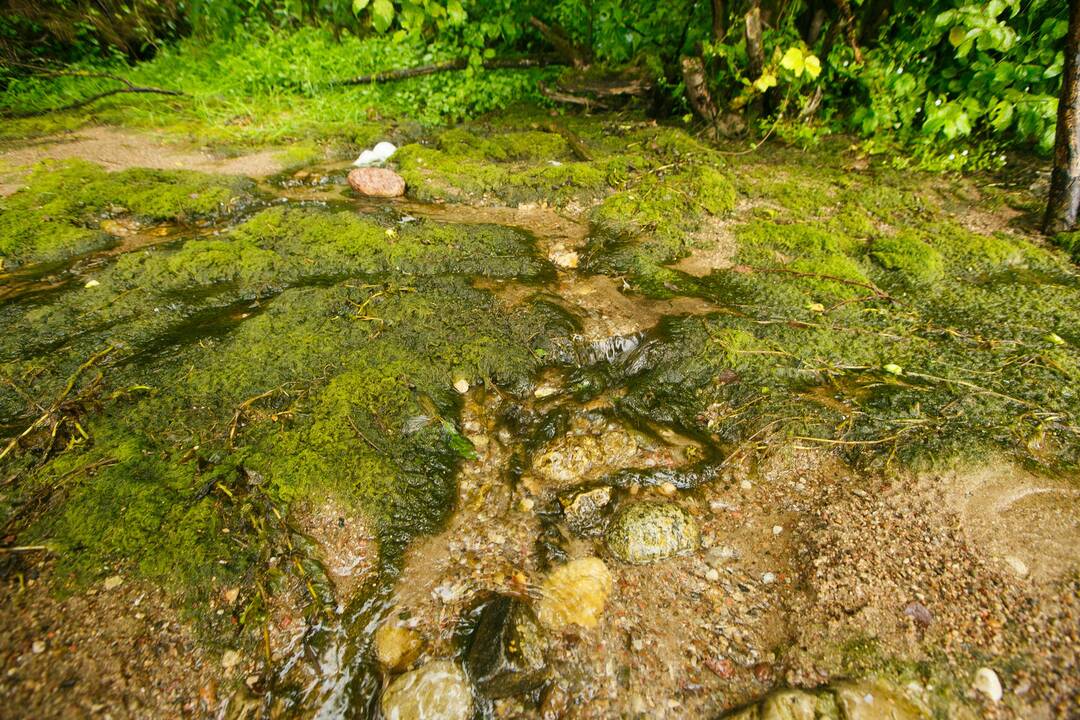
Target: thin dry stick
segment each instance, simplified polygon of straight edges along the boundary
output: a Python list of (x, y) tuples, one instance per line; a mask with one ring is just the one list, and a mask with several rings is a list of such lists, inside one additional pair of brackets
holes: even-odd
[(136, 85), (126, 78), (109, 73), (102, 72), (75, 70), (61, 70), (8, 61), (2, 64), (13, 65), (31, 69), (40, 74), (55, 77), (76, 77), (112, 80), (123, 84), (124, 87), (104, 91), (65, 105), (51, 108), (2, 113), (7, 117), (14, 118), (22, 118), (33, 117), (55, 112), (62, 112), (82, 108), (107, 97), (119, 94), (156, 94), (172, 96), (182, 96), (186, 94), (180, 91), (150, 86), (140, 86)]

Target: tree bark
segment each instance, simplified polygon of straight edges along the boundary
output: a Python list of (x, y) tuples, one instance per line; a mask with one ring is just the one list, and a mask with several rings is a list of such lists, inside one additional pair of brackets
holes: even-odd
[(717, 107), (712, 99), (707, 86), (705, 70), (702, 59), (698, 57), (683, 57), (681, 63), (683, 76), (687, 97), (693, 109), (702, 119), (711, 124), (715, 123), (718, 115)]
[(760, 76), (764, 66), (764, 54), (762, 40), (761, 13), (759, 5), (755, 2), (753, 8), (745, 15), (745, 24), (746, 46), (748, 58), (748, 75), (754, 81)]
[(849, 44), (852, 48), (854, 55), (855, 62), (859, 64), (863, 64), (863, 56), (858, 41), (858, 32), (857, 25), (849, 0), (835, 0), (837, 6), (839, 10), (844, 28)]
[(1048, 205), (1043, 225), (1044, 232), (1049, 235), (1076, 229), (1080, 204), (1080, 0), (1069, 0), (1069, 27), (1066, 41), (1064, 69), (1058, 111), (1054, 157)]
[(718, 44), (723, 42), (726, 32), (726, 10), (724, 0), (712, 0), (711, 6), (712, 8), (712, 37), (714, 42)]

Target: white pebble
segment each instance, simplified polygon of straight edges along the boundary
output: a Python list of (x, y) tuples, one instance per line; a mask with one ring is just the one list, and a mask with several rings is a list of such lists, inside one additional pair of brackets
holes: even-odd
[(745, 491), (749, 491), (752, 487), (751, 481), (745, 479), (740, 482), (740, 488)]
[(782, 526), (776, 525), (778, 526), (773, 526), (772, 531), (774, 535), (778, 535), (782, 534), (783, 530)]
[(994, 703), (999, 702), (1003, 696), (1003, 691), (1001, 683), (998, 676), (995, 671), (987, 667), (983, 667), (976, 671), (972, 685), (973, 689), (983, 694)]
[(776, 579), (776, 575), (771, 572), (767, 572), (762, 575), (762, 582), (765, 584), (772, 584)]
[(456, 391), (461, 394), (466, 394), (470, 388), (469, 384), (467, 380), (463, 378), (459, 378), (454, 382), (453, 386)]
[(1018, 577), (1025, 577), (1029, 574), (1029, 569), (1026, 563), (1019, 558), (1014, 556), (1006, 556), (1005, 561), (1016, 574)]

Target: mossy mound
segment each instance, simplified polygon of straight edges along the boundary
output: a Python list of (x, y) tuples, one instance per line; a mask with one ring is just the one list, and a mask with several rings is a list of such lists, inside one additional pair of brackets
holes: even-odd
[(58, 548), (59, 569), (77, 581), (92, 579), (118, 564), (187, 596), (193, 609), (230, 583), (266, 582), (266, 558), (300, 553), (287, 542), (289, 508), (332, 494), (367, 517), (378, 534), (384, 560), (392, 561), (414, 535), (435, 529), (453, 503), (455, 468), (473, 450), (456, 425), (460, 401), (453, 382), (497, 383), (504, 393), (522, 392), (551, 343), (570, 328), (544, 303), (525, 302), (509, 312), (488, 292), (471, 287), (473, 276), (536, 278), (550, 271), (525, 233), (507, 228), (369, 219), (332, 210), (275, 208), (263, 211), (220, 237), (196, 239), (123, 255), (97, 273), (98, 286), (70, 288), (45, 303), (14, 301), (0, 307), (9, 330), (2, 338), (0, 376), (13, 380), (0, 389), (0, 422), (5, 430), (27, 427), (39, 411), (27, 398), (57, 409), (56, 441), (46, 432), (28, 435), (0, 464), (21, 477), (17, 491), (3, 497), (0, 518), (11, 533)]
[(60, 260), (112, 244), (116, 240), (101, 229), (101, 220), (127, 215), (146, 222), (170, 221), (184, 223), (214, 218), (237, 211), (254, 200), (254, 184), (248, 179), (203, 174), (198, 172), (131, 169), (111, 174), (91, 162), (73, 161), (39, 163), (28, 177), (26, 186), (11, 196), (0, 200), (0, 261), (7, 267), (33, 262)]

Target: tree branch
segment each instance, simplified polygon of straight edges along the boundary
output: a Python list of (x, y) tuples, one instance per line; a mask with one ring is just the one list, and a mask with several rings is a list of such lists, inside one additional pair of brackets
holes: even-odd
[[(335, 83), (348, 86), (366, 85), (397, 81), (451, 71), (462, 70), (468, 67), (468, 58), (459, 58), (454, 60), (428, 65), (390, 70), (356, 77)], [(562, 57), (552, 54), (526, 56), (518, 58), (496, 58), (485, 60), (482, 64), (483, 69), (524, 69), (569, 64)]]
[(38, 74), (53, 77), (73, 77), (111, 80), (123, 84), (124, 87), (101, 92), (62, 106), (24, 111), (2, 111), (0, 115), (10, 118), (22, 118), (33, 117), (55, 112), (64, 112), (84, 107), (104, 98), (119, 94), (158, 94), (172, 96), (183, 96), (184, 92), (151, 86), (138, 86), (126, 78), (106, 72), (77, 70), (64, 70), (50, 68), (8, 60), (0, 64), (9, 65), (29, 69)]

